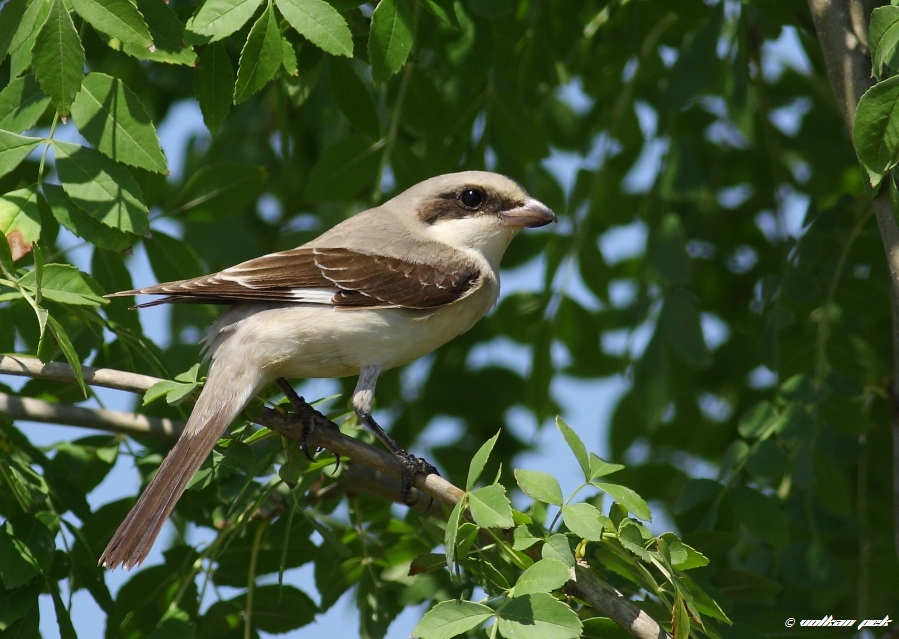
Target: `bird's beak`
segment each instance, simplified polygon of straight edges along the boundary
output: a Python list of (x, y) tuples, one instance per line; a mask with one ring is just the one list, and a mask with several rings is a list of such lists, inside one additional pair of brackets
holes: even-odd
[(500, 217), (504, 225), (514, 227), (521, 227), (532, 228), (541, 227), (557, 220), (556, 216), (552, 210), (542, 203), (535, 199), (527, 197), (521, 205), (513, 209), (500, 213)]

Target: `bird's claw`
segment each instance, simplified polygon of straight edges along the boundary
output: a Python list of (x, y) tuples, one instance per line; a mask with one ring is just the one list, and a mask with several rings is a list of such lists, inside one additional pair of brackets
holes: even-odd
[(403, 467), (401, 478), (400, 495), (402, 503), (409, 505), (413, 503), (410, 499), (415, 476), (419, 474), (425, 475), (434, 474), (439, 476), (438, 469), (424, 459), (413, 455), (405, 451), (403, 451), (396, 454)]
[[(311, 462), (315, 461), (314, 455), (324, 449), (316, 448), (315, 453), (310, 453), (311, 434), (317, 425), (331, 426), (332, 422), (308, 403), (303, 397), (298, 395), (285, 379), (279, 378), (277, 382), (283, 393), (292, 406), (301, 424), (300, 448), (307, 459)], [(335, 471), (339, 469), (340, 457), (335, 452)]]

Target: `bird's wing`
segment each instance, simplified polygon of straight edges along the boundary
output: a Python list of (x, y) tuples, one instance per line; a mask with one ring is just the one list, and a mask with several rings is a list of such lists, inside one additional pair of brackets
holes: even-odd
[(432, 264), (389, 256), (370, 254), (345, 248), (301, 247), (256, 258), (216, 273), (196, 278), (160, 284), (145, 288), (114, 293), (110, 297), (143, 294), (168, 296), (139, 306), (144, 307), (173, 302), (216, 303), (232, 303), (240, 301), (257, 301), (323, 304), (341, 307), (390, 307), (425, 309), (448, 304), (464, 296), (477, 286), (481, 273), (480, 265), (462, 252), (440, 253)]

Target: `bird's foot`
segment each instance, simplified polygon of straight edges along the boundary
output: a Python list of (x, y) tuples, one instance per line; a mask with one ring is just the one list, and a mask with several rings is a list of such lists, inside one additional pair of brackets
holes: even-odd
[(423, 458), (417, 457), (403, 450), (396, 452), (395, 453), (403, 468), (401, 476), (400, 497), (403, 504), (410, 505), (413, 503), (410, 499), (415, 476), (419, 474), (424, 475), (434, 474), (439, 476), (438, 470)]
[[(316, 427), (336, 427), (330, 420), (306, 402), (304, 398), (297, 393), (284, 378), (278, 378), (277, 382), (283, 393), (292, 406), (301, 426), (300, 448), (310, 462), (315, 462), (314, 456), (310, 451), (311, 435)], [(339, 468), (340, 460), (339, 455), (335, 454), (335, 470)], [(316, 448), (315, 453), (321, 452), (322, 448)]]
[(416, 457), (404, 449), (392, 438), (386, 432), (374, 419), (368, 411), (357, 410), (357, 414), (360, 419), (387, 447), (395, 455), (402, 465), (400, 495), (402, 503), (409, 505), (413, 504), (410, 499), (415, 476), (419, 474), (425, 475), (434, 474), (439, 475), (438, 469), (422, 458)]

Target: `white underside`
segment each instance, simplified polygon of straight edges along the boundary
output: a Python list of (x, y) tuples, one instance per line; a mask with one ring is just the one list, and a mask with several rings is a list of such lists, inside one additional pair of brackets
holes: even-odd
[(241, 303), (231, 308), (213, 325), (207, 336), (207, 355), (218, 361), (228, 359), (233, 366), (260, 368), (268, 381), (281, 377), (294, 378), (355, 376), (366, 366), (378, 365), (386, 370), (409, 362), (437, 348), (472, 327), (494, 305), (498, 292), (498, 283), (489, 281), (472, 293), (455, 303), (432, 310), (386, 309), (349, 309), (320, 304), (275, 304)]

